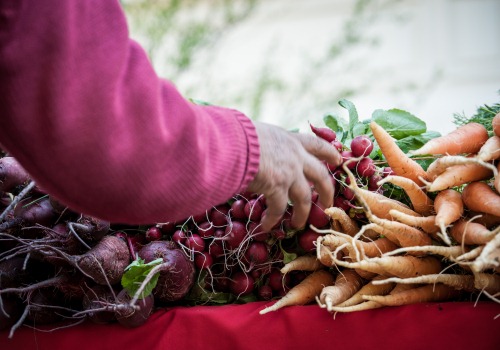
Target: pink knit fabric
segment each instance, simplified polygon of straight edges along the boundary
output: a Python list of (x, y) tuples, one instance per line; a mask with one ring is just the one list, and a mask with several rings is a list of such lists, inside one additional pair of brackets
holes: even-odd
[(0, 6), (0, 143), (2, 148), (18, 159), (38, 184), (46, 191), (75, 210), (115, 222), (140, 224), (178, 220), (203, 211), (226, 200), (235, 193), (243, 191), (256, 174), (259, 162), (259, 145), (254, 126), (248, 118), (237, 111), (218, 107), (197, 106), (183, 98), (172, 83), (157, 77), (142, 47), (130, 40), (125, 17), (117, 0), (1, 0)]

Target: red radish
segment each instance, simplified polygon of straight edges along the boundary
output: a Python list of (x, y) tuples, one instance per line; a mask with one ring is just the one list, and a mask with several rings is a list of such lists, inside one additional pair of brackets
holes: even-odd
[(382, 176), (384, 177), (392, 175), (396, 175), (394, 171), (393, 171), (391, 167), (384, 167), (382, 170)]
[(378, 182), (382, 180), (382, 178), (381, 176), (377, 174), (374, 174), (368, 178), (368, 188), (370, 191), (374, 191), (378, 190), (380, 186), (379, 187)]
[(318, 203), (314, 203), (311, 205), (311, 209), (308, 218), (308, 223), (318, 228), (322, 228), (326, 226), (330, 221), (330, 218), (324, 213), (324, 209), (322, 209)]
[(288, 289), (290, 281), (290, 275), (286, 274), (285, 275), (281, 273), (279, 269), (274, 269), (269, 273), (268, 280), (268, 285), (271, 287), (273, 291), (280, 291)]
[(222, 241), (218, 240), (215, 240), (209, 244), (208, 247), (208, 251), (210, 255), (214, 258), (217, 258), (223, 256), (225, 253), (224, 246), (223, 248)]
[(351, 142), (350, 148), (354, 157), (361, 157), (368, 156), (372, 151), (374, 146), (372, 141), (370, 140), (368, 136), (364, 135), (359, 135), (361, 136), (356, 136)]
[(230, 208), (226, 205), (219, 205), (212, 209), (209, 216), (210, 220), (214, 226), (222, 227), (227, 225), (229, 220), (229, 210)]
[(343, 145), (339, 140), (335, 140), (330, 143), (340, 152), (343, 150)]
[(257, 241), (253, 241), (255, 242), (250, 243), (248, 247), (245, 252), (244, 256), (247, 262), (248, 262), (252, 265), (257, 264), (263, 264), (269, 260), (269, 253), (267, 245), (265, 243)]
[(376, 168), (376, 167), (372, 159), (367, 157), (364, 157), (357, 163), (356, 170), (358, 174), (362, 177), (369, 177), (375, 174)]
[(145, 237), (148, 242), (159, 240), (162, 238), (162, 232), (159, 227), (154, 226), (149, 228), (148, 228), (146, 232)]
[(238, 247), (245, 238), (247, 234), (247, 230), (245, 224), (239, 221), (233, 220), (225, 229), (225, 239), (229, 248), (234, 249)]
[(185, 240), (186, 242), (187, 237), (186, 233), (181, 229), (178, 229), (173, 233), (172, 238), (173, 241), (181, 245), (185, 245)]
[(286, 238), (286, 234), (284, 230), (280, 229), (277, 229), (272, 231), (272, 235), (275, 239), (280, 240), (282, 240)]
[(273, 295), (273, 291), (271, 287), (268, 285), (262, 285), (258, 290), (258, 295), (260, 299), (264, 300), (268, 300), (272, 299)]
[(356, 161), (350, 161), (354, 156), (352, 152), (353, 151), (342, 151), (341, 154), (343, 162), (344, 163), (348, 162), (347, 164), (347, 168), (349, 169), (353, 169), (356, 167), (357, 163)]
[(243, 219), (247, 218), (247, 216), (245, 212), (245, 205), (247, 204), (247, 200), (243, 199), (244, 198), (239, 198), (232, 203), (231, 208), (231, 216), (234, 218), (239, 219)]
[(213, 257), (209, 254), (205, 252), (200, 252), (195, 254), (194, 259), (194, 263), (197, 269), (200, 270), (210, 269), (214, 262), (214, 261)]
[(350, 212), (349, 211), (351, 207), (349, 204), (349, 200), (342, 196), (338, 196), (334, 198), (334, 207), (338, 207), (342, 209), (346, 212)]
[(191, 250), (197, 252), (203, 252), (205, 248), (205, 243), (203, 239), (197, 234), (191, 234), (186, 238), (185, 245)]
[(207, 211), (200, 213), (191, 217), (192, 221), (196, 223), (204, 221), (208, 220), (207, 219)]
[(310, 127), (313, 133), (317, 136), (327, 141), (327, 142), (331, 142), (336, 140), (336, 135), (335, 131), (331, 130), (332, 129), (326, 128), (316, 127), (311, 124), (310, 123)]
[(176, 223), (174, 222), (169, 222), (165, 223), (157, 224), (158, 228), (159, 227), (163, 234), (167, 235), (171, 235), (175, 232), (176, 228)]
[(247, 218), (251, 219), (249, 220), (256, 222), (261, 220), (262, 214), (264, 210), (264, 207), (262, 203), (259, 199), (250, 199), (246, 204), (244, 208), (244, 212)]
[(315, 243), (317, 240), (317, 238), (321, 236), (320, 234), (316, 232), (311, 229), (308, 229), (303, 232), (299, 234), (298, 241), (300, 247), (306, 252), (312, 252), (316, 250), (316, 246)]
[(351, 201), (355, 199), (355, 194), (353, 190), (347, 186), (344, 186), (342, 189), (342, 195), (347, 201)]
[(210, 222), (205, 221), (205, 222), (200, 223), (198, 226), (198, 235), (202, 237), (203, 238), (208, 238), (213, 237), (214, 234), (216, 229), (215, 228)]
[(253, 240), (264, 242), (268, 239), (270, 235), (269, 232), (263, 232), (260, 228), (260, 223), (252, 222), (251, 221), (248, 225), (248, 232), (251, 236)]
[(230, 288), (231, 293), (237, 296), (244, 296), (249, 294), (253, 292), (254, 288), (254, 279), (250, 275), (245, 273), (240, 270), (232, 275), (229, 285), (229, 290)]

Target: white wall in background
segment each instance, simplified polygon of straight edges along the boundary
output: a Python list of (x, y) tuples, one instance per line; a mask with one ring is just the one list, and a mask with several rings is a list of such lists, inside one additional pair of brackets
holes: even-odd
[[(366, 52), (357, 52), (365, 58), (358, 66), (346, 67), (348, 74), (334, 74), (330, 77), (321, 77), (332, 84), (325, 84), (325, 90), (355, 82), (362, 88), (350, 100), (354, 102), (362, 119), (370, 116), (373, 110), (381, 108), (386, 109), (395, 107), (408, 110), (427, 122), (428, 129), (446, 132), (454, 128), (452, 117), (454, 113), (473, 114), (480, 105), (500, 102), (500, 0), (403, 0), (387, 10), (387, 15), (404, 16), (402, 21), (385, 20), (372, 26), (373, 34), (381, 38), (380, 45)], [(322, 52), (351, 10), (352, 1), (344, 0), (268, 0), (262, 1), (251, 19), (233, 30), (222, 42), (215, 55), (211, 59), (210, 71), (202, 78), (212, 82), (206, 89), (207, 95), (230, 93), (231, 89), (255, 79), (257, 68), (268, 58), (272, 70), (284, 72), (292, 87), (303, 66), (301, 62), (306, 57), (313, 57)], [(278, 107), (287, 103), (277, 93), (263, 111), (264, 120), (289, 127), (302, 127), (306, 121), (301, 125), (290, 125), (287, 120), (287, 113)], [(393, 90), (395, 86), (407, 83), (427, 86), (411, 91)], [(186, 78), (177, 82), (180, 88), (192, 78)], [(314, 116), (306, 116), (310, 121)]]

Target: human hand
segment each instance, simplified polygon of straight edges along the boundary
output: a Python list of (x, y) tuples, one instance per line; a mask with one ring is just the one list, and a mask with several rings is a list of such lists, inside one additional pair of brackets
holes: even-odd
[(291, 221), (292, 227), (299, 228), (305, 226), (311, 207), (311, 190), (309, 182), (313, 184), (319, 195), (320, 204), (325, 208), (332, 206), (334, 193), (333, 183), (327, 169), (321, 160), (327, 161), (330, 165), (337, 166), (341, 164), (342, 158), (338, 151), (327, 142), (313, 135), (289, 132), (279, 127), (264, 123), (254, 122), (260, 145), (260, 161), (258, 173), (252, 182), (248, 185), (248, 190), (255, 193), (263, 194), (266, 199), (267, 208), (264, 216), (261, 221), (261, 228), (265, 231), (269, 231), (279, 220), (284, 215), (289, 198), (293, 204), (293, 212)]

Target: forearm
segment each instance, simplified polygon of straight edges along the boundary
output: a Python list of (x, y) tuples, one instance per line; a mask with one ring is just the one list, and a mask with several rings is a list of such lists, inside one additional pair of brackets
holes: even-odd
[(143, 50), (129, 38), (125, 19), (117, 1), (25, 1), (23, 8), (12, 12), (5, 27), (0, 27), (0, 115), (1, 121), (0, 142), (5, 149), (18, 159), (42, 188), (74, 209), (116, 222), (147, 223), (179, 219), (195, 214), (223, 201), (244, 188), (253, 178), (258, 169), (259, 149), (256, 132), (250, 120), (238, 112), (222, 108), (196, 106), (182, 98), (172, 84), (157, 77)]

